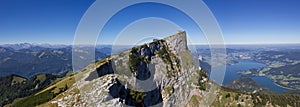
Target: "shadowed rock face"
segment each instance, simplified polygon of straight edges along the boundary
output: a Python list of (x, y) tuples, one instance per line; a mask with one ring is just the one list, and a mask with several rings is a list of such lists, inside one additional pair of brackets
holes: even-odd
[(110, 61), (104, 64), (98, 68), (96, 70), (99, 77), (103, 76), (107, 74), (113, 74), (114, 72), (113, 67), (114, 69), (114, 65), (113, 62)]
[[(133, 106), (144, 106), (142, 107), (148, 106), (152, 106), (162, 102), (162, 100), (161, 89), (159, 89), (157, 88), (151, 91), (147, 92), (140, 92), (130, 89), (125, 88), (125, 86), (120, 83), (118, 79), (115, 79), (115, 84), (112, 85), (109, 89), (109, 94), (113, 97), (109, 99), (105, 99), (108, 101), (114, 98), (119, 98), (119, 100), (121, 103), (125, 103), (126, 105)], [(137, 100), (133, 98), (135, 97), (131, 94), (132, 92), (139, 93), (144, 93), (145, 95), (143, 99), (144, 100), (139, 101), (135, 101)]]
[(169, 106), (184, 106), (188, 101), (190, 97), (190, 92), (193, 90), (198, 90), (199, 79), (203, 79), (196, 71), (198, 69), (187, 47), (185, 32), (181, 32), (161, 40), (154, 40), (153, 42), (138, 46), (111, 56), (101, 61), (95, 70), (85, 73), (86, 77), (82, 78), (86, 81), (82, 83), (78, 83), (80, 87), (77, 89), (81, 90), (80, 98), (76, 99), (84, 99), (79, 103), (69, 99), (73, 97), (62, 99), (61, 104), (74, 104), (85, 106), (127, 106), (125, 105), (134, 106)]
[(146, 80), (147, 79), (151, 76), (150, 71), (148, 68), (149, 68), (147, 64), (145, 62), (141, 62), (140, 65), (138, 65), (137, 69), (138, 67), (137, 71), (138, 71), (136, 75), (136, 78), (140, 80)]
[(86, 81), (91, 81), (99, 77), (109, 74), (113, 74), (114, 73), (113, 66), (114, 68), (114, 64), (110, 61), (108, 61), (108, 62), (102, 65), (98, 68), (96, 68), (96, 70), (91, 72), (89, 75), (85, 80)]

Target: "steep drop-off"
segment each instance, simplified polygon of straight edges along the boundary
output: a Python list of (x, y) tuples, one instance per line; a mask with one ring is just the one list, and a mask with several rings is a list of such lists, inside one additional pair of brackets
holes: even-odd
[(200, 70), (193, 59), (187, 46), (186, 36), (186, 32), (177, 32), (179, 33), (160, 40), (153, 40), (153, 42), (144, 44), (106, 58), (100, 61), (96, 61), (94, 66), (90, 65), (84, 70), (75, 75), (76, 83), (66, 91), (59, 95), (51, 101), (43, 105), (74, 106), (123, 106), (127, 105), (132, 106), (186, 106), (192, 96), (196, 96), (200, 97), (202, 92), (201, 90), (206, 90), (205, 85), (208, 79), (204, 71)]

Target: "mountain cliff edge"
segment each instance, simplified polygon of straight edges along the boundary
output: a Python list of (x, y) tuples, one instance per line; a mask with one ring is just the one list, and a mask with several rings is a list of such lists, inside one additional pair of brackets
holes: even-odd
[(191, 100), (197, 98), (198, 99), (202, 98), (208, 79), (206, 73), (196, 64), (188, 48), (186, 34), (183, 30), (175, 34), (163, 39), (156, 39), (149, 43), (137, 46), (95, 62), (91, 64), (81, 71), (60, 81), (36, 94), (34, 95), (37, 96), (50, 93), (53, 98), (46, 99), (47, 103), (43, 103), (39, 106), (63, 106), (61, 107), (70, 106), (74, 107), (91, 106), (141, 106), (139, 107), (148, 106), (192, 106), (195, 104), (199, 105), (200, 100)]

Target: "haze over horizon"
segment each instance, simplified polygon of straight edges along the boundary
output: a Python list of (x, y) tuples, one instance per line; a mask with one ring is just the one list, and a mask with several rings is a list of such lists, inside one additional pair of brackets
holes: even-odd
[[(203, 0), (207, 5), (215, 16), (223, 33), (225, 44), (300, 44), (300, 32), (298, 32), (300, 25), (300, 15), (298, 10), (300, 10), (300, 1), (294, 0), (268, 0), (264, 1), (258, 0), (241, 1), (237, 0), (228, 1), (212, 0)], [(0, 44), (32, 43), (41, 44), (61, 44), (72, 45), (77, 25), (87, 9), (92, 5), (95, 0), (79, 0), (75, 1), (71, 0), (58, 0), (51, 1), (29, 0), (31, 2), (19, 0), (4, 0), (0, 2), (0, 35), (1, 37)], [(146, 12), (139, 13), (136, 17), (141, 16), (154, 12), (159, 16), (163, 16), (165, 12), (157, 12), (163, 10), (173, 14), (167, 14), (174, 19), (184, 22), (188, 28), (183, 26), (166, 28), (166, 29), (159, 31), (158, 35), (165, 36), (176, 33), (179, 28), (192, 30), (197, 29), (195, 25), (184, 16), (180, 15), (180, 11), (169, 8), (159, 5), (148, 5), (156, 8), (142, 10)], [(115, 35), (114, 30), (109, 31), (111, 32), (104, 32), (99, 44), (114, 44), (115, 38), (109, 35)], [(188, 34), (190, 37), (198, 39), (192, 39), (192, 43), (199, 44), (207, 44), (205, 37), (199, 33), (201, 37), (195, 36), (197, 34)], [(125, 10), (124, 13), (135, 12), (142, 9), (138, 5)], [(123, 18), (122, 15), (116, 15), (112, 20), (116, 21), (121, 20), (125, 22), (129, 21), (129, 19)], [(146, 27), (142, 24), (136, 24), (135, 28), (139, 28), (139, 26), (150, 29), (157, 25), (157, 23)], [(115, 29), (120, 29), (118, 23), (111, 22), (111, 27)], [(160, 23), (160, 26), (169, 26), (168, 23)], [(129, 32), (128, 35), (135, 35)], [(149, 36), (157, 36), (155, 35), (146, 35)]]

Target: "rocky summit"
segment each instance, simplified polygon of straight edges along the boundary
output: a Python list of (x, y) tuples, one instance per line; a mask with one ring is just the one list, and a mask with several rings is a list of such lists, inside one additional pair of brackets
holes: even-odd
[(181, 31), (176, 34), (160, 40), (156, 39), (150, 43), (146, 43), (140, 46), (133, 47), (133, 48), (113, 55), (101, 60), (95, 62), (88, 66), (82, 71), (77, 73), (73, 76), (76, 81), (73, 85), (50, 101), (43, 105), (71, 106), (78, 107), (86, 106), (88, 107), (97, 106), (138, 106), (142, 107), (147, 106), (167, 106), (165, 107), (174, 106), (193, 106), (191, 100), (193, 98), (201, 98), (204, 89), (206, 89), (207, 77), (206, 73), (200, 69), (200, 68), (193, 59), (187, 45), (186, 32)]

